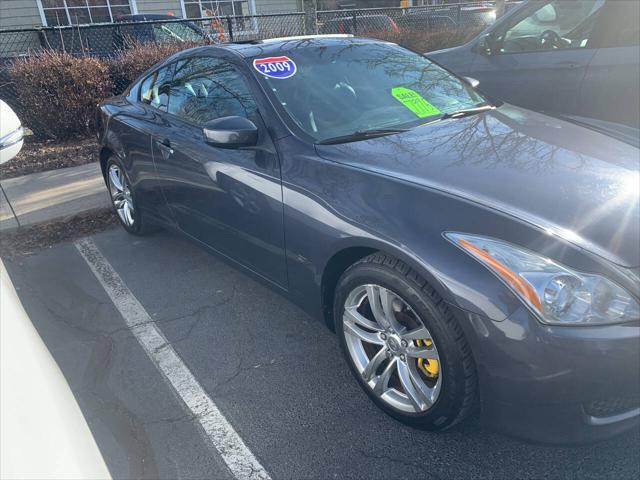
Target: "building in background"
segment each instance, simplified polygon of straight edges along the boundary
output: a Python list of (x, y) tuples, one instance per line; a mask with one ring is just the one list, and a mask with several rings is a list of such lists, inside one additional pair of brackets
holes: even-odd
[(168, 14), (188, 18), (218, 15), (244, 15), (302, 11), (302, 0), (134, 0), (0, 0), (0, 29), (30, 28), (39, 26), (78, 25), (102, 23), (110, 23), (121, 15), (134, 14)]

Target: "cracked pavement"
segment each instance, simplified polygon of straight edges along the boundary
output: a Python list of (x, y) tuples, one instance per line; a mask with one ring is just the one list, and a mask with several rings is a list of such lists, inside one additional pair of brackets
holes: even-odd
[[(190, 243), (165, 232), (142, 239), (130, 236), (117, 227), (91, 237), (249, 448), (274, 479), (501, 478), (640, 478), (640, 461), (636, 455), (640, 434), (637, 430), (611, 441), (589, 446), (561, 448), (527, 444), (469, 424), (441, 434), (413, 430), (382, 414), (358, 388), (341, 356), (335, 335), (267, 288)], [(233, 478), (200, 430), (195, 417), (189, 414), (150, 361), (71, 242), (33, 254), (4, 261), (29, 315), (69, 382), (114, 478)]]

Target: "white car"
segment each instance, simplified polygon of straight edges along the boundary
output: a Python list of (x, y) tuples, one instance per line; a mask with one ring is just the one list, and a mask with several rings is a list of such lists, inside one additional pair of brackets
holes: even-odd
[(97, 445), (70, 388), (58, 366), (24, 310), (2, 261), (0, 260), (0, 384), (0, 479), (92, 479), (109, 480), (111, 476)]
[(0, 99), (0, 164), (7, 162), (16, 156), (23, 146), (23, 127), (18, 117), (8, 104)]
[[(55, 361), (24, 310), (2, 261), (0, 259), (0, 379), (0, 478), (43, 479), (94, 479), (107, 480), (111, 478), (105, 462), (69, 386)], [(23, 144), (23, 129), (17, 116), (7, 104), (0, 99), (0, 164), (8, 161), (17, 155)]]

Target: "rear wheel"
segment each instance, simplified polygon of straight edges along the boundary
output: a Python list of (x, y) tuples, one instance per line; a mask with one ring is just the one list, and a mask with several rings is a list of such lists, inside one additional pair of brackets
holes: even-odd
[(335, 298), (335, 315), (341, 346), (352, 371), (362, 388), (381, 409), (404, 423), (427, 430), (441, 430), (460, 422), (471, 413), (476, 403), (477, 383), (474, 364), (469, 347), (460, 328), (444, 303), (429, 285), (403, 262), (381, 253), (376, 253), (356, 263), (345, 272), (339, 282)]
[(107, 184), (113, 206), (116, 213), (121, 224), (126, 231), (135, 235), (144, 235), (150, 232), (151, 229), (143, 217), (141, 211), (136, 207), (135, 196), (128, 177), (124, 169), (119, 161), (113, 157), (108, 160), (106, 171), (107, 177)]

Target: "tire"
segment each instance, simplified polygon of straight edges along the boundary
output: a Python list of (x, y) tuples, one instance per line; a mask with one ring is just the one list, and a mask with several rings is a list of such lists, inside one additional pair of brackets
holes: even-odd
[[(472, 353), (461, 329), (448, 307), (428, 283), (402, 261), (379, 251), (359, 261), (346, 270), (339, 281), (334, 299), (334, 315), (337, 331), (344, 356), (359, 384), (375, 404), (389, 415), (408, 425), (425, 430), (444, 430), (466, 419), (477, 408), (477, 377)], [(387, 371), (395, 369), (390, 375), (386, 387), (383, 380)], [(380, 331), (378, 319), (390, 327)], [(382, 343), (378, 345), (368, 344), (361, 338)], [(378, 305), (376, 317), (370, 298)], [(375, 321), (361, 324), (363, 318)], [(365, 368), (380, 362), (378, 367)], [(412, 390), (414, 395), (408, 395), (407, 390)], [(424, 337), (423, 341), (412, 337)], [(395, 359), (395, 366), (389, 366)]]
[[(108, 159), (105, 171), (107, 175), (105, 179), (110, 196), (112, 205), (120, 224), (128, 233), (139, 236), (143, 236), (153, 232), (157, 227), (149, 223), (144, 217), (137, 205), (135, 193), (125, 169), (120, 161), (113, 156)], [(129, 210), (128, 214), (124, 212), (120, 205), (126, 203)], [(118, 172), (117, 176), (120, 182), (121, 189), (117, 184), (116, 179), (112, 174), (116, 171)]]

